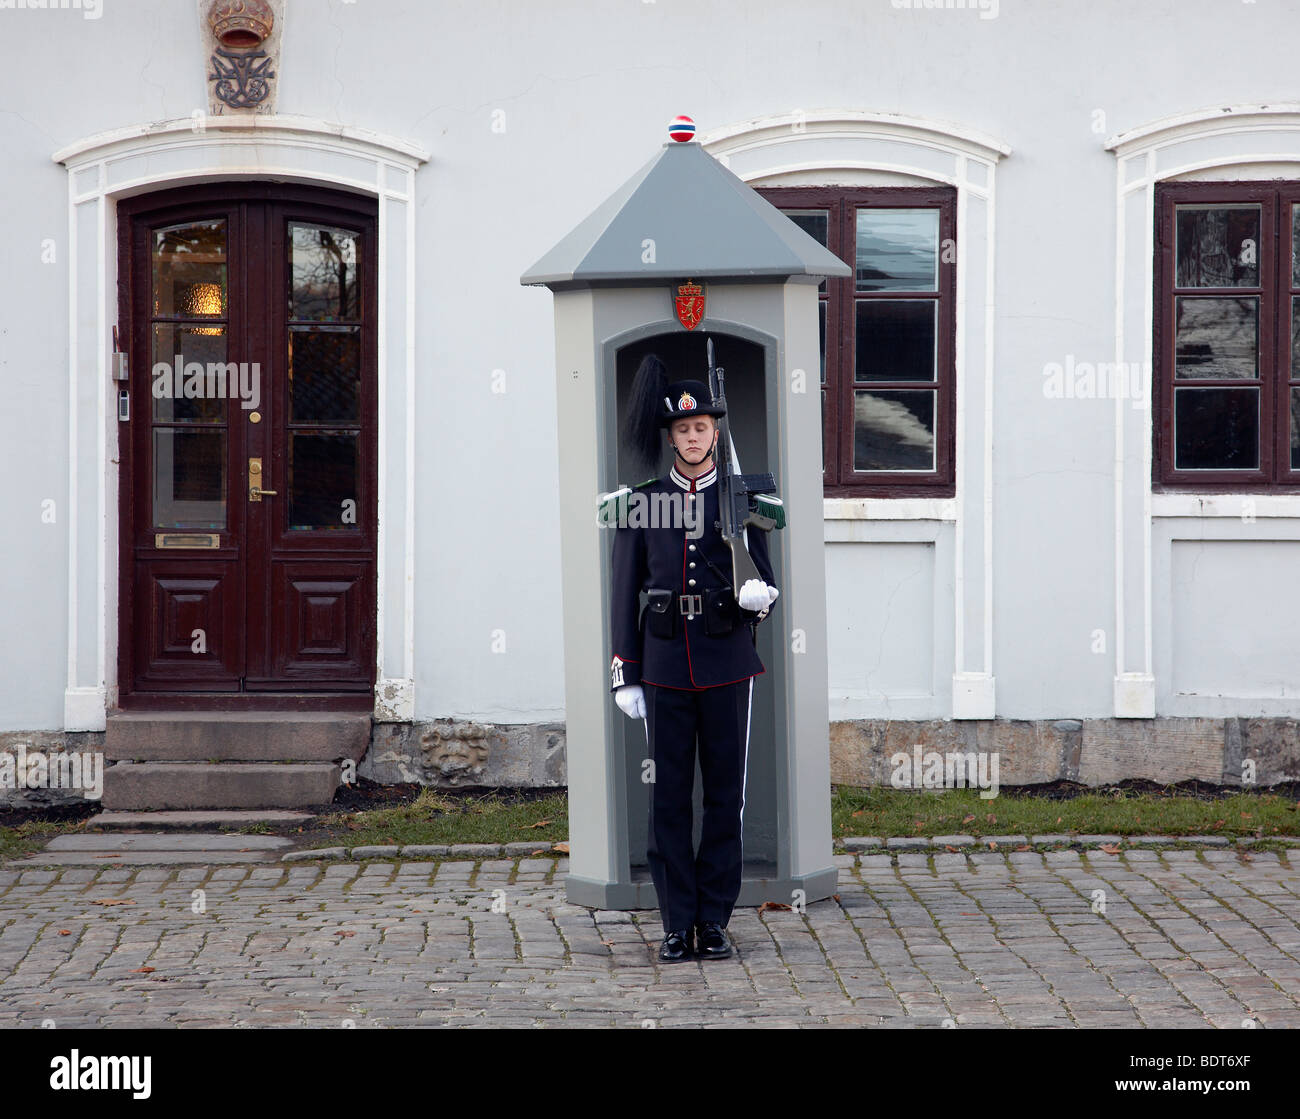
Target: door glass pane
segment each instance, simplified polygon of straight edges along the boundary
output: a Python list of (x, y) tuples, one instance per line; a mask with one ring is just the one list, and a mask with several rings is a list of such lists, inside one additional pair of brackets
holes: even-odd
[(1176, 388), (1174, 394), (1174, 444), (1176, 469), (1257, 469), (1259, 464), (1259, 390), (1255, 388)]
[(858, 381), (881, 380), (909, 380), (929, 382), (935, 380), (936, 302), (932, 300), (857, 300), (856, 305), (855, 377)]
[(220, 317), (225, 315), (227, 295), (226, 226), (223, 219), (153, 229), (152, 271), (153, 277), (153, 315), (161, 317)]
[(224, 430), (199, 430), (180, 428), (155, 428), (153, 432), (154, 527), (158, 529), (223, 530), (226, 526), (226, 435)]
[[(226, 363), (226, 337), (224, 325), (196, 326), (157, 322), (153, 328), (153, 361), (151, 379), (153, 420), (163, 422), (223, 423), (225, 416), (225, 400), (242, 393), (238, 366)], [(245, 365), (244, 376), (247, 381), (248, 369)]]
[(294, 423), (346, 423), (359, 421), (361, 336), (359, 327), (292, 327), (290, 331), (289, 378), (291, 403), (290, 420)]
[(357, 500), (358, 494), (358, 435), (353, 432), (290, 432), (289, 477), (289, 530), (322, 530), (359, 531)]
[(1208, 204), (1176, 206), (1176, 287), (1253, 287), (1259, 284), (1260, 209), (1257, 205), (1231, 206)]
[(360, 236), (353, 231), (321, 225), (289, 222), (290, 273), (290, 318), (295, 320), (332, 321), (358, 320), (361, 315), (361, 293), (358, 269)]
[(938, 291), (939, 210), (935, 209), (881, 209), (859, 208), (856, 214), (856, 290), (861, 291)]
[(854, 470), (859, 471), (928, 471), (934, 469), (935, 435), (935, 391), (854, 391)]
[(1231, 378), (1255, 378), (1257, 374), (1258, 328), (1258, 297), (1225, 298), (1175, 297), (1175, 377), (1185, 379)]

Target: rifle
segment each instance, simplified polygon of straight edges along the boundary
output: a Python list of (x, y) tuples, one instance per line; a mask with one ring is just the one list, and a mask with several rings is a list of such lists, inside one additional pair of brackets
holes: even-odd
[[(732, 554), (733, 595), (738, 597), (739, 589), (750, 579), (763, 580), (748, 552), (743, 531), (747, 524), (763, 530), (784, 527), (784, 513), (780, 499), (772, 496), (777, 486), (773, 473), (741, 474), (730, 435), (728, 419), (725, 412), (717, 418), (719, 430), (719, 466), (718, 475), (720, 519), (716, 526)], [(713, 406), (726, 410), (724, 369), (715, 366), (712, 339), (708, 338), (706, 343), (708, 366), (708, 384)], [(761, 503), (762, 509), (756, 508), (751, 496)]]

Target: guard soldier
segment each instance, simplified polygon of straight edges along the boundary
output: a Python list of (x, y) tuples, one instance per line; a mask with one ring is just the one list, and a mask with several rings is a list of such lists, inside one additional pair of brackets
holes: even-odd
[[(753, 678), (765, 670), (755, 648), (755, 628), (777, 597), (764, 530), (745, 528), (749, 556), (760, 577), (733, 587), (731, 551), (719, 530), (718, 418), (725, 415), (725, 401), (715, 401), (703, 382), (688, 380), (667, 384), (667, 369), (656, 355), (648, 355), (637, 370), (626, 420), (625, 441), (643, 461), (658, 465), (664, 427), (675, 456), (669, 475), (609, 494), (601, 506), (607, 523), (618, 517), (613, 553), (611, 690), (626, 715), (644, 718), (652, 770), (647, 856), (665, 931), (658, 957), (664, 961), (725, 958), (733, 954), (726, 927), (739, 894), (742, 871), (742, 821)], [(703, 785), (703, 815), (699, 851), (692, 850), (693, 791), (697, 744)], [(640, 592), (649, 598), (640, 616)]]

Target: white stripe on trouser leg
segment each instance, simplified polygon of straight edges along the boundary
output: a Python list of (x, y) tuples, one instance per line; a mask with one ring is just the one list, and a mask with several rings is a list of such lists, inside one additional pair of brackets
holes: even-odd
[(747, 782), (747, 766), (750, 724), (750, 717), (752, 709), (752, 701), (753, 677), (750, 677), (747, 702), (744, 759), (742, 766), (742, 780), (740, 810), (740, 842), (742, 865), (743, 867), (743, 814)]

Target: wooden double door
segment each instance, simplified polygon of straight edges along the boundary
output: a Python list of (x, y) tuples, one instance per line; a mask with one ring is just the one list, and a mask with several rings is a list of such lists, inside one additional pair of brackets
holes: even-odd
[(121, 550), (119, 677), (124, 700), (151, 696), (369, 692), (374, 685), (376, 596), (376, 214), (373, 202), (360, 196), (263, 184), (217, 184), (132, 199), (119, 205), (120, 343), (129, 360), (128, 411), (119, 417)]

